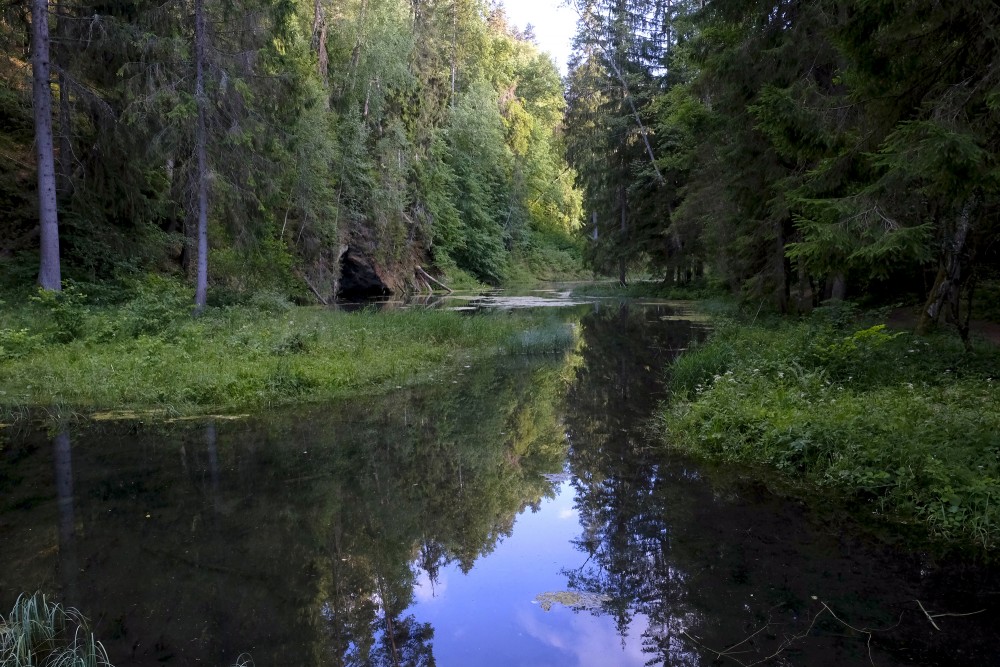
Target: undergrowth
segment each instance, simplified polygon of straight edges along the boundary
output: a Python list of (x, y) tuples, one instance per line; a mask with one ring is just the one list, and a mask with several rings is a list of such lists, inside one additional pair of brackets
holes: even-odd
[(273, 303), (266, 299), (259, 305), (210, 308), (199, 318), (190, 317), (190, 295), (185, 287), (169, 281), (139, 284), (128, 299), (113, 306), (95, 303), (76, 289), (21, 300), (20, 306), (0, 311), (0, 407), (8, 416), (39, 407), (54, 413), (154, 409), (190, 414), (323, 400), (361, 391), (375, 391), (418, 379), (425, 372), (477, 355), (500, 353), (545, 353), (570, 346), (564, 325), (530, 314), (470, 315), (444, 311), (342, 312)]
[(1000, 376), (1000, 351), (984, 342), (967, 354), (958, 338), (943, 336), (923, 338), (870, 321), (864, 322), (842, 308), (822, 311), (801, 321), (772, 321), (750, 325), (730, 320), (720, 322), (709, 341), (681, 356), (670, 369), (673, 400), (663, 411), (664, 434), (672, 446), (719, 461), (766, 464), (807, 483), (828, 487), (856, 500), (873, 513), (906, 522), (920, 522), (940, 538), (974, 542), (990, 550), (1000, 545), (1000, 397), (995, 386)]

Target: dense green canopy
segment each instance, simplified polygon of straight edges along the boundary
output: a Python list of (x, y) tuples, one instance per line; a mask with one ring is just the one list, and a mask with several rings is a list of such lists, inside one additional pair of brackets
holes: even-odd
[[(150, 270), (196, 273), (198, 222), (203, 210), (208, 223), (208, 279), (216, 292), (245, 292), (266, 287), (304, 298), (329, 298), (334, 291), (346, 245), (393, 291), (424, 287), (415, 266), (433, 265), (455, 277), (462, 271), (492, 284), (527, 270), (539, 275), (574, 268), (579, 246), (572, 233), (581, 217), (581, 197), (564, 157), (561, 123), (564, 104), (560, 76), (551, 58), (506, 21), (503, 10), (476, 0), (412, 3), (399, 0), (179, 0), (161, 1), (33, 0), (47, 7), (51, 34), (52, 92), (63, 272), (70, 279), (100, 282)], [(29, 56), (33, 48), (29, 2), (7, 3), (0, 18), (0, 170), (0, 268), (8, 284), (30, 284), (38, 268), (38, 221)]]
[(889, 292), (927, 300), (925, 320), (936, 320), (948, 305), (956, 318), (959, 297), (996, 266), (995, 236), (998, 199), (1000, 7), (986, 0), (963, 2), (871, 0), (580, 0), (580, 29), (569, 79), (568, 147), (585, 188), (591, 241), (586, 255), (594, 267), (608, 272), (642, 268), (684, 282), (708, 268), (721, 283), (754, 299), (771, 299), (782, 309), (813, 304), (826, 298)]

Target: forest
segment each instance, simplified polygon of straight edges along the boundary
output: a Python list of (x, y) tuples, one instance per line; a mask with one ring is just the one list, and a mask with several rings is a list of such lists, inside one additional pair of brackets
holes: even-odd
[(584, 192), (591, 242), (585, 247), (590, 265), (623, 281), (638, 267), (680, 283), (708, 273), (730, 291), (784, 312), (807, 310), (827, 299), (921, 302), (924, 329), (945, 317), (965, 327), (974, 291), (996, 277), (998, 184), (1000, 7), (989, 1), (797, 0), (654, 0), (584, 3), (575, 56), (567, 82), (567, 150)]
[(966, 332), (976, 287), (990, 295), (997, 268), (998, 37), (1000, 9), (987, 0), (948, 4), (934, 0), (573, 0), (580, 21), (566, 78), (534, 42), (531, 27), (511, 27), (501, 5), (469, 0), (447, 2), (236, 0), (108, 2), (6, 2), (0, 25), (0, 170), (0, 268), (4, 284), (60, 288), (62, 278), (88, 283), (120, 283), (151, 272), (179, 277), (195, 288), (198, 308), (268, 288), (299, 302), (429, 289), (425, 267), (462, 285), (581, 276), (583, 268), (627, 282), (631, 274), (684, 284), (701, 281), (784, 312), (808, 310), (829, 298), (922, 302), (922, 329), (948, 318)]
[[(557, 519), (581, 526), (555, 591), (532, 590), (530, 576), (558, 561), (532, 549), (494, 582), (524, 584), (536, 601), (597, 600), (584, 619), (610, 618), (623, 652), (630, 631), (644, 653), (674, 664), (796, 658), (800, 640), (820, 662), (857, 657), (853, 664), (995, 663), (1000, 524), (1000, 268), (1000, 3), (981, 0), (562, 0), (579, 18), (565, 74), (527, 26), (514, 26), (499, 0), (4, 0), (0, 7), (0, 517), (11, 536), (4, 589), (26, 591), (0, 626), (0, 664), (46, 615), (77, 651), (76, 607), (49, 607), (46, 589), (91, 609), (115, 659), (155, 665), (182, 649), (216, 664), (245, 665), (242, 651), (259, 639), (258, 657), (321, 664), (432, 665), (477, 610), (490, 624), (471, 643), (497, 641), (496, 664), (529, 663), (500, 653), (530, 643), (485, 588), (435, 635), (430, 606), (514, 537), (516, 523), (567, 502)], [(494, 286), (531, 289), (532, 308), (491, 308)], [(409, 308), (406, 297), (423, 306), (451, 287), (469, 289), (444, 308)], [(119, 576), (149, 562), (145, 594)], [(513, 605), (518, 621), (540, 618), (526, 594)], [(179, 623), (163, 593), (181, 599)], [(102, 656), (90, 634), (90, 665)], [(217, 609), (204, 621), (202, 595)], [(54, 631), (38, 645), (52, 655)]]
[(473, 1), (414, 3), (391, 0), (100, 2), (5, 2), (0, 23), (0, 209), (0, 268), (6, 285), (38, 284), (57, 291), (65, 279), (87, 284), (123, 284), (149, 273), (178, 277), (195, 287), (198, 308), (266, 288), (299, 302), (427, 289), (426, 278), (416, 267), (430, 264), (456, 281), (498, 283), (525, 274), (548, 277), (577, 270), (578, 244), (572, 233), (581, 215), (581, 195), (564, 157), (562, 119), (565, 106), (560, 76), (551, 58), (507, 22), (502, 9)]

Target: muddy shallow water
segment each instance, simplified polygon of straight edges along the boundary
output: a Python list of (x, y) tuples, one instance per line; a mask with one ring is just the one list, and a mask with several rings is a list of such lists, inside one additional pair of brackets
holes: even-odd
[(861, 526), (828, 510), (774, 495), (744, 472), (706, 468), (667, 451), (648, 433), (648, 418), (662, 394), (661, 367), (705, 332), (702, 322), (671, 305), (603, 303), (560, 310), (573, 327), (575, 343), (562, 353), (505, 356), (391, 395), (229, 421), (209, 420), (153, 426), (137, 422), (97, 423), (53, 431), (0, 430), (0, 609), (8, 610), (19, 592), (42, 590), (90, 616), (115, 665), (230, 665), (244, 653), (259, 667), (267, 665), (750, 665), (1000, 665), (1000, 571), (964, 557), (938, 557), (904, 546), (896, 528)]

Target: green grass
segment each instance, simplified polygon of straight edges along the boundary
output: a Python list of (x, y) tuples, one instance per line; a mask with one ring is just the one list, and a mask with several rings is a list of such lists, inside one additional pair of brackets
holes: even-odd
[(544, 316), (505, 313), (476, 315), (422, 310), (347, 313), (277, 304), (270, 308), (241, 306), (208, 309), (199, 319), (190, 317), (187, 294), (172, 284), (112, 306), (93, 305), (69, 292), (53, 300), (48, 297), (3, 310), (0, 320), (0, 406), (9, 416), (40, 407), (55, 413), (115, 410), (160, 410), (180, 414), (239, 411), (258, 407), (326, 400), (344, 395), (377, 391), (422, 379), (476, 356), (500, 353), (546, 352), (568, 344), (563, 325)]
[(674, 399), (661, 413), (669, 445), (713, 460), (773, 466), (791, 480), (834, 491), (861, 504), (866, 511), (898, 521), (920, 524), (933, 535), (990, 549), (1000, 546), (1000, 391), (1000, 351), (984, 342), (967, 354), (957, 337), (919, 338), (907, 332), (894, 332), (872, 322), (856, 323), (841, 313), (827, 312), (802, 321), (771, 321), (752, 325), (722, 320), (710, 341), (680, 357), (670, 370)]
[(87, 622), (77, 610), (63, 607), (46, 599), (43, 595), (37, 593), (30, 596), (20, 595), (6, 620), (0, 615), (0, 667), (97, 667), (101, 665), (110, 666), (106, 652), (88, 628)]
[[(67, 608), (50, 600), (40, 592), (32, 595), (20, 595), (7, 618), (0, 616), (0, 667), (112, 667), (107, 652), (101, 642), (96, 640), (85, 617), (75, 608)], [(248, 653), (239, 655), (232, 667), (251, 667), (254, 663)]]

